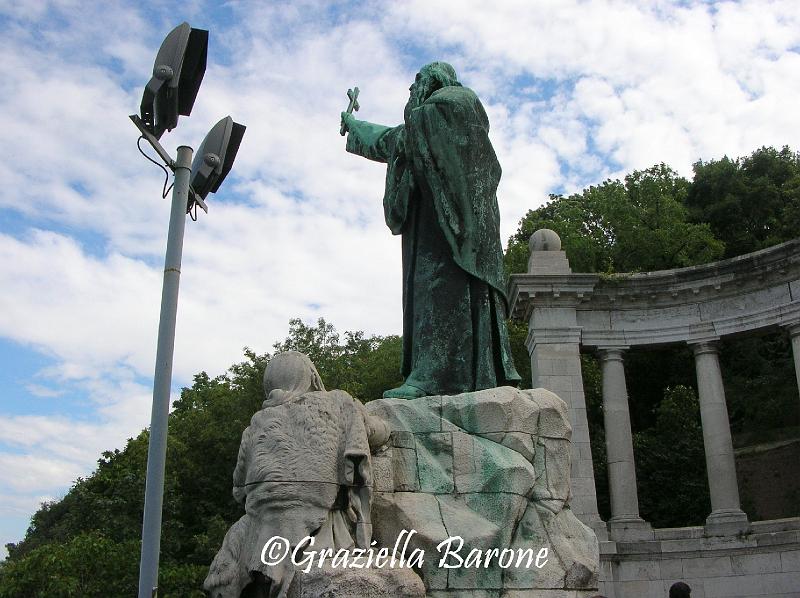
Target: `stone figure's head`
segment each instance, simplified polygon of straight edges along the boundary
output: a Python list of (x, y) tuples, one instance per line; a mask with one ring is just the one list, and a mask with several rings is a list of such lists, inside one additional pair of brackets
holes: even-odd
[(420, 105), (434, 92), (444, 87), (455, 86), (461, 86), (457, 78), (456, 72), (449, 63), (436, 61), (423, 66), (409, 89), (410, 95), (406, 108), (405, 115), (407, 120), (411, 109)]
[(264, 407), (280, 404), (311, 391), (324, 391), (325, 389), (320, 376), (313, 363), (305, 354), (295, 351), (288, 351), (274, 355), (265, 369), (263, 382), (266, 399)]

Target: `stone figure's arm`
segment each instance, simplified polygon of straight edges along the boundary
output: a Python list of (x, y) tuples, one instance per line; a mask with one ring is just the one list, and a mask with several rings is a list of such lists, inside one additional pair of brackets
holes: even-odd
[(348, 114), (346, 119), (344, 112), (342, 117), (349, 132), (347, 138), (346, 151), (382, 163), (388, 162), (394, 151), (403, 129), (403, 125), (396, 127), (389, 127), (358, 120)]
[(368, 415), (366, 419), (368, 434), (368, 441), (372, 451), (385, 445), (389, 439), (391, 431), (387, 423), (380, 418), (375, 416)]
[(380, 417), (369, 414), (364, 407), (362, 403), (354, 400), (358, 406), (359, 411), (364, 419), (370, 450), (374, 452), (388, 442), (391, 432), (387, 423)]
[(233, 476), (233, 495), (235, 500), (240, 503), (244, 503), (246, 496), (247, 457), (250, 440), (250, 427), (248, 426), (243, 432)]

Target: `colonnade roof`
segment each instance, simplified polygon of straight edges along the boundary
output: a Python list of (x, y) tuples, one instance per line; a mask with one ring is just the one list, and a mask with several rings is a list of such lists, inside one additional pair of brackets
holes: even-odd
[[(616, 346), (661, 344), (675, 342), (698, 342), (773, 326), (788, 326), (800, 322), (800, 238), (766, 249), (729, 259), (691, 267), (650, 272), (604, 275), (558, 271), (548, 272), (547, 264), (554, 263), (554, 251), (532, 252), (531, 259), (533, 273), (512, 275), (509, 287), (510, 311), (513, 317), (530, 321), (532, 333), (562, 327), (579, 327), (581, 344), (591, 346)], [(560, 309), (563, 322), (554, 316)]]

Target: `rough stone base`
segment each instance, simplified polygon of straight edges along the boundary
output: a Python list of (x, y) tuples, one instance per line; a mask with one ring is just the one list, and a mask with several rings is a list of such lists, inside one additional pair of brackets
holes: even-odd
[[(367, 403), (367, 412), (386, 421), (392, 433), (387, 447), (372, 458), (374, 489), (372, 515), (374, 538), (380, 546), (407, 545), (406, 559), (416, 551), (425, 555), (418, 568), (430, 596), (478, 598), (574, 598), (593, 595), (598, 580), (599, 550), (596, 536), (570, 510), (570, 426), (566, 404), (554, 394), (542, 389), (520, 391), (509, 386), (450, 396), (433, 396), (414, 399), (384, 399)], [(534, 556), (544, 549), (547, 557), (539, 567), (527, 557), (500, 565), (499, 551)], [(441, 545), (450, 541), (463, 559), (460, 565)], [(469, 554), (476, 554), (480, 560), (469, 563)]]
[(749, 524), (747, 516), (744, 512), (739, 509), (728, 509), (713, 512), (707, 517), (705, 528), (705, 535), (710, 536), (733, 536), (739, 534), (745, 534), (749, 529)]
[(354, 569), (331, 568), (327, 567), (319, 568), (314, 567), (307, 574), (301, 571), (297, 573), (291, 587), (288, 598), (425, 598), (425, 588), (419, 576), (411, 570), (406, 568)]
[(429, 591), (425, 598), (591, 598), (597, 595), (596, 591), (566, 590), (553, 590), (529, 589), (527, 590), (445, 590)]

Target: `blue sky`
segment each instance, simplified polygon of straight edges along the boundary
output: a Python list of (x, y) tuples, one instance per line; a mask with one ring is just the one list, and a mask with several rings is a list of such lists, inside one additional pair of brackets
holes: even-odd
[(800, 15), (795, 2), (501, 1), (492, 7), (480, 0), (384, 2), (184, 2), (181, 15), (167, 2), (0, 1), (0, 133), (6, 153), (0, 171), (5, 187), (0, 197), (0, 541), (19, 541), (40, 501), (61, 497), (77, 476), (90, 474), (102, 450), (118, 448), (148, 424), (168, 203), (160, 198), (162, 173), (137, 153), (136, 132), (126, 116), (136, 111), (163, 35), (183, 20), (210, 31), (209, 65), (192, 115), (161, 140), (170, 153), (182, 143), (196, 148), (209, 128), (227, 113), (248, 127), (233, 171), (198, 222), (187, 223), (173, 381), (176, 391), (201, 369), (215, 375), (241, 359), (243, 346), (266, 352), (287, 333), (289, 318), (326, 318), (340, 329), (385, 334), (400, 332), (400, 247), (382, 222), (383, 167), (346, 154), (338, 129), (347, 87), (360, 86), (361, 118), (385, 124), (398, 124), (417, 68), (433, 60), (447, 60), (484, 101), (492, 128), (490, 135), (504, 171), (499, 194), (504, 240), (513, 233), (521, 216), (555, 192), (569, 192), (664, 161), (688, 177), (695, 160), (744, 155), (763, 145), (799, 146)]

